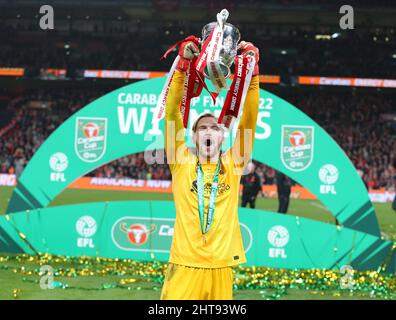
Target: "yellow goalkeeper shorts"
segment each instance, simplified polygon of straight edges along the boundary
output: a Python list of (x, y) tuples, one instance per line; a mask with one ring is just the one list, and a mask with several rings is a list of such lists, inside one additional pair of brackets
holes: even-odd
[(161, 294), (161, 300), (232, 300), (232, 291), (233, 282), (232, 267), (217, 268), (199, 268), (180, 265), (170, 263), (167, 269), (164, 283)]

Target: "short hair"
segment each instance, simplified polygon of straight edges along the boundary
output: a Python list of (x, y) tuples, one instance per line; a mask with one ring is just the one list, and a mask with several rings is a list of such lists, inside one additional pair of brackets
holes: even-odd
[(204, 118), (209, 117), (211, 117), (217, 120), (218, 118), (216, 116), (209, 112), (205, 112), (205, 113), (200, 114), (193, 124), (192, 129), (193, 132), (196, 132), (197, 126), (199, 121)]

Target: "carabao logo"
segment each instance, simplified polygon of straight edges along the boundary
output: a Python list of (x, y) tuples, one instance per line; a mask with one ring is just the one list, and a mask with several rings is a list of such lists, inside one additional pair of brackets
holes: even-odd
[(111, 232), (112, 240), (115, 246), (124, 251), (136, 251), (159, 252), (169, 253), (171, 247), (173, 231), (174, 219), (162, 218), (154, 218), (132, 217), (126, 216), (119, 219), (113, 224)]
[(91, 163), (97, 161), (101, 159), (105, 153), (106, 149), (107, 137), (107, 118), (76, 117), (75, 144), (75, 150), (77, 155), (82, 161)]
[(281, 158), (282, 162), (289, 170), (294, 171), (302, 171), (308, 168), (312, 162), (313, 158), (314, 144), (314, 126), (299, 126), (283, 125), (281, 135)]
[(95, 123), (88, 123), (84, 125), (82, 129), (83, 129), (84, 135), (89, 138), (97, 137), (99, 134), (99, 126)]
[(121, 230), (125, 233), (132, 244), (139, 246), (144, 244), (147, 240), (150, 234), (154, 232), (156, 228), (156, 224), (152, 224), (149, 230), (146, 225), (142, 224), (134, 224), (128, 227), (126, 223), (121, 223), (120, 226)]
[(304, 133), (305, 132), (299, 131), (295, 131), (290, 134), (289, 139), (290, 143), (294, 146), (297, 146), (304, 145), (306, 137)]

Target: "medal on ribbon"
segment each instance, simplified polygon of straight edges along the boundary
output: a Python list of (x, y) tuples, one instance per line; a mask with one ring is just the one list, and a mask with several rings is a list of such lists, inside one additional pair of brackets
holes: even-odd
[(220, 168), (220, 157), (219, 157), (215, 173), (212, 180), (209, 200), (207, 213), (206, 224), (204, 219), (205, 213), (204, 215), (205, 210), (204, 199), (204, 173), (201, 165), (198, 159), (197, 168), (197, 176), (198, 210), (200, 219), (201, 231), (204, 236), (209, 230), (213, 222), (215, 212), (215, 208), (218, 186), (218, 179)]

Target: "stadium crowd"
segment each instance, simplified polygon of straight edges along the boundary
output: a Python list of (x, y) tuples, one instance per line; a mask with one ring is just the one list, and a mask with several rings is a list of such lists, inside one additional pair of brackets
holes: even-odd
[(26, 93), (11, 100), (8, 105), (8, 109), (14, 109), (14, 116), (10, 121), (13, 125), (6, 125), (2, 131), (0, 127), (0, 173), (6, 173), (15, 174), (19, 177), (25, 166), (46, 138), (62, 123), (72, 114), (91, 101), (103, 94), (97, 90), (91, 90), (87, 93), (85, 90), (71, 89), (55, 91), (36, 90)]
[[(329, 133), (340, 145), (352, 161), (368, 188), (393, 188), (392, 179), (396, 174), (395, 166), (396, 154), (396, 130), (395, 125), (382, 119), (381, 114), (394, 112), (394, 105), (391, 96), (380, 94), (357, 94), (350, 91), (346, 93), (316, 92), (302, 92), (281, 96), (305, 112)], [(4, 133), (0, 130), (0, 173), (15, 173), (18, 177), (26, 164), (47, 137), (68, 117), (94, 99), (104, 94), (104, 90), (65, 89), (58, 92), (41, 90), (28, 93), (9, 102), (16, 111), (14, 119), (15, 124)], [(146, 179), (171, 180), (169, 167), (165, 164), (158, 164), (148, 165), (144, 158), (144, 153), (139, 153), (118, 159), (97, 169), (89, 174), (89, 176)], [(256, 170), (264, 184), (275, 184), (275, 170), (261, 163), (256, 162)]]
[[(191, 34), (199, 36), (204, 23), (191, 23), (186, 25), (178, 21), (171, 21), (154, 24), (142, 21), (126, 23), (122, 21), (106, 22), (85, 21), (74, 26), (72, 21), (64, 23), (65, 27), (61, 29), (62, 22), (58, 22), (58, 29), (49, 34), (38, 31), (37, 21), (10, 24), (0, 23), (0, 67), (25, 67), (27, 76), (38, 77), (41, 68), (65, 68), (72, 79), (80, 76), (83, 69), (138, 70), (167, 71), (172, 63), (171, 59), (160, 61), (161, 56), (169, 46)], [(296, 26), (275, 27), (267, 26), (258, 28), (254, 23), (239, 26), (243, 38), (249, 35), (247, 40), (254, 42), (260, 49), (260, 73), (265, 74), (274, 74), (284, 76), (306, 75), (317, 76), (339, 76), (392, 78), (396, 73), (396, 60), (394, 48), (395, 34), (393, 29), (367, 30), (351, 33), (339, 33), (328, 27)], [(317, 40), (317, 35), (326, 35), (331, 38)]]

